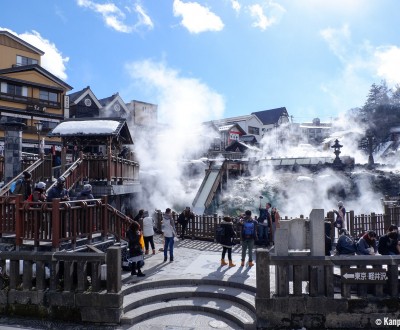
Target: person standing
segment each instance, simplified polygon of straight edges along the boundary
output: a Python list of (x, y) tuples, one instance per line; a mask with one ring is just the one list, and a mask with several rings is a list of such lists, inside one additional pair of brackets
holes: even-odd
[(174, 250), (174, 237), (177, 236), (176, 231), (175, 224), (174, 220), (172, 216), (171, 209), (167, 208), (164, 215), (163, 214), (162, 226), (162, 230), (164, 237), (164, 262), (168, 261), (167, 260), (168, 251), (169, 249), (170, 261), (171, 263), (174, 259), (173, 248)]
[(140, 278), (146, 275), (140, 270), (144, 264), (143, 257), (143, 250), (140, 241), (141, 235), (139, 222), (133, 221), (130, 226), (126, 234), (128, 239), (129, 254), (129, 258), (128, 260), (131, 264), (131, 276), (136, 275)]
[(271, 231), (271, 244), (273, 244), (274, 246), (275, 238), (275, 233), (277, 228), (280, 228), (280, 215), (278, 209), (275, 207), (273, 207), (271, 213), (271, 218), (270, 216), (271, 221), (270, 225)]
[(339, 230), (343, 228), (345, 228), (345, 219), (346, 211), (344, 205), (342, 201), (339, 201), (337, 205), (338, 205), (338, 210), (333, 210), (333, 211), (336, 215), (336, 219), (334, 223), (334, 226)]
[(195, 216), (193, 212), (191, 212), (190, 207), (186, 207), (184, 211), (180, 214), (178, 218), (178, 222), (181, 226), (181, 235), (180, 237), (183, 241), (184, 239), (185, 233), (189, 222), (190, 220), (194, 220), (195, 218)]
[(23, 200), (26, 201), (32, 193), (31, 178), (32, 176), (30, 172), (24, 171), (23, 173), (23, 177), (22, 179), (18, 179), (16, 183), (15, 188), (12, 192), (13, 194), (18, 195), (23, 195)]
[(269, 236), (268, 234), (269, 228), (271, 221), (271, 216), (270, 211), (271, 205), (270, 203), (266, 203), (266, 207), (262, 209), (260, 204), (259, 213), (258, 224), (257, 229), (259, 244), (263, 244), (266, 246), (270, 245), (269, 244)]
[(245, 264), (246, 250), (248, 250), (249, 260), (248, 266), (251, 267), (254, 265), (253, 260), (253, 254), (254, 243), (257, 239), (257, 221), (252, 218), (252, 214), (250, 210), (246, 210), (244, 218), (241, 221), (242, 228), (241, 233), (242, 247), (242, 251), (241, 266), (242, 268)]
[(151, 247), (153, 256), (155, 253), (155, 247), (153, 238), (154, 234), (154, 222), (153, 218), (149, 216), (149, 212), (148, 211), (144, 211), (143, 216), (143, 233), (145, 248), (145, 255), (149, 254), (149, 243)]
[(223, 220), (220, 225), (223, 229), (224, 234), (221, 238), (221, 244), (223, 248), (221, 259), (221, 266), (223, 266), (228, 265), (225, 261), (225, 256), (227, 252), (229, 264), (229, 267), (233, 267), (237, 266), (232, 262), (232, 248), (234, 245), (233, 239), (237, 236), (234, 230), (232, 221), (231, 217), (228, 217), (228, 216), (223, 218)]

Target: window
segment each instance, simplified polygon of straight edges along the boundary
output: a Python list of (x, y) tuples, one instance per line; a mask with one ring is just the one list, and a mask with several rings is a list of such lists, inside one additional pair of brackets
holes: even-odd
[(17, 55), (17, 59), (16, 64), (18, 66), (23, 66), (27, 65), (38, 64), (38, 61), (34, 59), (23, 56)]
[(259, 132), (259, 128), (255, 127), (253, 127), (249, 126), (248, 129), (248, 134), (257, 135), (261, 134)]
[(22, 96), (27, 97), (28, 93), (28, 89), (26, 86), (18, 85), (2, 82), (1, 85), (1, 92), (4, 93), (10, 94), (16, 96)]
[(53, 129), (59, 124), (56, 122), (42, 121), (43, 125), (43, 129)]
[(40, 92), (39, 96), (40, 100), (44, 100), (52, 102), (58, 102), (58, 94), (53, 92), (51, 92), (44, 90), (40, 90)]

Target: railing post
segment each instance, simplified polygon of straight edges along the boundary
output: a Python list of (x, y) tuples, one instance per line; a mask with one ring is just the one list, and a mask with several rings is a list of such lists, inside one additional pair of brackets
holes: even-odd
[(52, 204), (51, 223), (52, 246), (53, 250), (59, 251), (60, 234), (60, 199), (56, 198), (52, 200)]
[(349, 228), (348, 228), (351, 235), (354, 236), (355, 234), (355, 230), (354, 225), (355, 227), (354, 216), (354, 210), (351, 210), (349, 213), (349, 218), (350, 216), (349, 223)]
[(19, 250), (19, 248), (22, 244), (23, 240), (22, 238), (23, 234), (23, 223), (24, 219), (23, 215), (23, 211), (21, 211), (22, 205), (22, 195), (16, 195), (15, 200), (15, 232), (16, 236), (15, 240), (16, 244), (16, 250)]
[(270, 298), (270, 258), (269, 251), (257, 249), (256, 252), (256, 289), (257, 287), (256, 296), (258, 298)]
[(121, 289), (121, 248), (118, 246), (112, 246), (106, 250), (106, 254), (107, 276), (107, 293), (118, 293)]
[(103, 209), (102, 216), (102, 225), (103, 229), (102, 233), (103, 239), (105, 238), (109, 230), (108, 225), (108, 210), (107, 206), (108, 202), (108, 196), (106, 195), (101, 198), (102, 204), (102, 211)]

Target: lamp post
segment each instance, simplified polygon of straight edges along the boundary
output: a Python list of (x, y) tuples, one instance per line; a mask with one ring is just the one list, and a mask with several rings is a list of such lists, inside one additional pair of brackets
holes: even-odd
[(40, 146), (40, 134), (42, 130), (43, 126), (43, 123), (40, 121), (36, 122), (35, 121), (36, 130), (38, 138), (38, 154), (39, 156), (42, 152)]

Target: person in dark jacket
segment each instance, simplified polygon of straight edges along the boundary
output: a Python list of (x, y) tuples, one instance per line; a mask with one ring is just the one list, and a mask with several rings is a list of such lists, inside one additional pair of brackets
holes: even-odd
[(57, 180), (57, 184), (50, 189), (48, 194), (47, 196), (47, 200), (48, 202), (52, 202), (55, 198), (61, 199), (63, 201), (67, 201), (70, 199), (68, 190), (65, 187), (65, 178), (61, 175)]
[(141, 234), (139, 222), (133, 221), (130, 226), (126, 234), (129, 241), (128, 245), (129, 249), (129, 256), (128, 260), (131, 264), (131, 275), (137, 275), (138, 277), (142, 277), (146, 275), (140, 270), (144, 263), (143, 260), (143, 250), (140, 241)]
[(190, 207), (186, 207), (184, 211), (180, 214), (178, 218), (178, 222), (181, 226), (181, 233), (180, 237), (183, 241), (185, 237), (185, 233), (190, 220), (194, 220), (195, 219), (195, 215), (194, 214), (191, 210)]
[(345, 255), (343, 254), (349, 255), (353, 255), (355, 254), (357, 250), (356, 245), (354, 241), (351, 237), (349, 232), (346, 229), (342, 228), (339, 232), (340, 237), (339, 238), (336, 245), (336, 249), (335, 254), (338, 255)]
[(15, 187), (14, 191), (12, 193), (16, 195), (23, 195), (23, 201), (27, 200), (32, 193), (32, 189), (31, 180), (32, 176), (30, 172), (24, 171), (23, 174), (23, 178), (18, 180)]
[(357, 254), (362, 255), (375, 255), (377, 251), (376, 240), (377, 235), (374, 231), (370, 230), (362, 236), (356, 244), (357, 248)]
[(92, 193), (92, 186), (89, 184), (85, 184), (83, 187), (82, 191), (80, 192), (79, 199), (82, 200), (90, 199), (94, 199), (94, 197)]
[(237, 266), (232, 262), (232, 248), (234, 245), (233, 239), (237, 236), (234, 230), (232, 220), (229, 216), (223, 218), (223, 220), (220, 225), (224, 228), (224, 234), (221, 238), (221, 244), (223, 248), (221, 259), (221, 266), (223, 266), (228, 265), (225, 261), (225, 257), (226, 253), (228, 254), (228, 258), (229, 264), (229, 267), (233, 267)]
[(384, 255), (398, 255), (400, 247), (399, 246), (398, 232), (398, 228), (397, 226), (393, 224), (389, 226), (388, 231), (385, 235), (382, 235), (379, 239), (378, 246), (378, 250), (379, 254)]

